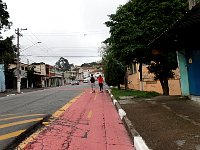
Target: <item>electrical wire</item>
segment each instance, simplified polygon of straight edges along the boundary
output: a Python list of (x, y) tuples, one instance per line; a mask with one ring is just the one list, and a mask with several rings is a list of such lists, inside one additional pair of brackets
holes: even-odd
[(99, 56), (73, 56), (67, 55), (69, 56), (57, 55), (58, 56), (52, 55), (53, 56), (49, 55), (50, 56), (44, 55), (19, 55), (22, 56), (27, 56), (40, 57), (76, 57), (74, 58), (79, 57), (101, 57)]
[[(92, 35), (105, 34), (109, 34), (109, 31), (103, 30), (105, 31), (92, 31), (78, 32), (72, 32), (66, 33), (54, 32), (44, 33), (46, 32), (42, 33), (34, 33), (35, 34), (33, 35), (42, 36), (83, 36)], [(25, 36), (29, 36), (30, 34), (25, 34)], [(31, 35), (32, 34), (33, 34), (32, 32)]]
[[(39, 62), (48, 62), (50, 60), (49, 58), (52, 58), (51, 60), (51, 62), (53, 58), (57, 58), (63, 57), (66, 58), (74, 60), (72, 59), (77, 58), (81, 58), (77, 61), (85, 62), (84, 59), (85, 58), (96, 58), (101, 56), (85, 56), (75, 55), (77, 56), (69, 55), (57, 55), (57, 56), (49, 54), (49, 50), (51, 50), (53, 52), (56, 50), (68, 50), (70, 49), (74, 51), (83, 50), (90, 50), (98, 48), (96, 47), (70, 47), (66, 46), (56, 47), (49, 47), (39, 38), (37, 37), (41, 34), (34, 33), (29, 30), (25, 32), (27, 33), (22, 34), (25, 35), (22, 37), (24, 37), (23, 39), (27, 40), (33, 44), (39, 41), (42, 44), (35, 44), (35, 46), (40, 47), (40, 53), (45, 53), (45, 55), (41, 54), (42, 55), (32, 55), (30, 51), (26, 51), (26, 54), (21, 55), (19, 56), (25, 57), (22, 59), (25, 59), (29, 61), (36, 62), (33, 60), (38, 60), (36, 61), (42, 60)], [(82, 35), (87, 36), (88, 34), (92, 34), (92, 32), (87, 32), (87, 35), (86, 32), (75, 32), (70, 34), (74, 35)], [(69, 36), (71, 35), (68, 33), (48, 33), (46, 34), (53, 35), (60, 35)], [(82, 51), (80, 52), (76, 53), (78, 54), (83, 53), (87, 53)], [(93, 34), (99, 34), (99, 32), (93, 32)], [(47, 60), (45, 61), (44, 58), (47, 58)], [(31, 45), (30, 47), (32, 47)]]

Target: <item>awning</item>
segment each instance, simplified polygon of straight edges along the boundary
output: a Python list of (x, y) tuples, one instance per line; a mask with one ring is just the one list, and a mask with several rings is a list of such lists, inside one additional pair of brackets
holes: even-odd
[(158, 37), (154, 39), (150, 44), (149, 42), (149, 46), (156, 49), (169, 50), (178, 50), (184, 47), (185, 48), (200, 48), (200, 38), (198, 38), (200, 34), (200, 4), (198, 4), (192, 8), (183, 18), (178, 21), (168, 30), (164, 32)]

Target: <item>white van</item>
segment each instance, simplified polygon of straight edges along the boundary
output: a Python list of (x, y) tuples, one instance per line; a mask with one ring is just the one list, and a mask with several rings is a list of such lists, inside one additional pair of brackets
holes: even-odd
[(89, 81), (87, 78), (83, 80), (83, 83), (88, 83)]

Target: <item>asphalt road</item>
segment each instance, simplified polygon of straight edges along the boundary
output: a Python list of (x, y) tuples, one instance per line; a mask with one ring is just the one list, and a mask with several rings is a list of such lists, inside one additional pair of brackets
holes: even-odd
[(89, 84), (85, 83), (86, 84), (76, 85), (68, 85), (64, 87), (59, 87), (42, 90), (30, 92), (22, 94), (4, 97), (0, 97), (0, 150), (3, 149), (16, 138), (16, 137), (27, 129), (34, 124), (43, 119), (46, 115), (50, 115), (54, 113), (55, 112), (69, 101), (79, 94), (85, 90), (83, 89), (89, 88)]

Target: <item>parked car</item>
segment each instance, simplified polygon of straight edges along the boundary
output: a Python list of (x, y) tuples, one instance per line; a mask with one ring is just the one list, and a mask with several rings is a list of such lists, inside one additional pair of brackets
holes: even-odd
[(75, 84), (78, 85), (79, 85), (79, 81), (77, 80), (75, 80)]
[(71, 85), (79, 85), (79, 81), (77, 80), (73, 80), (72, 82), (71, 80)]
[(88, 79), (84, 79), (83, 82), (84, 83), (88, 83), (90, 81)]

